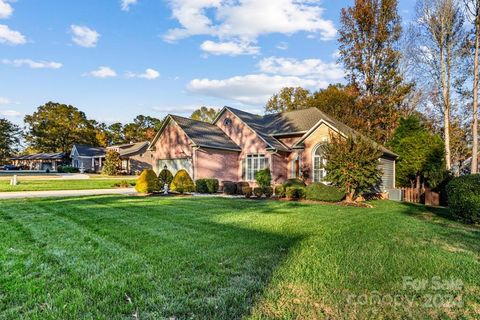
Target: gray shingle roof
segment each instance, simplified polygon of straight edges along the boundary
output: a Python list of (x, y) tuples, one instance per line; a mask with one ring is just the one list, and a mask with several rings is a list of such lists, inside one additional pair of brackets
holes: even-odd
[(127, 157), (142, 153), (144, 153), (147, 149), (149, 145), (149, 141), (145, 141), (141, 142), (118, 145), (109, 147), (108, 149), (118, 149), (118, 151), (121, 157)]
[(241, 151), (238, 145), (232, 140), (217, 126), (209, 123), (173, 115), (169, 115), (182, 129), (187, 135), (197, 146), (211, 148), (212, 148)]
[(11, 160), (59, 160), (63, 159), (67, 157), (65, 153), (39, 153), (37, 154), (33, 154), (16, 156), (11, 158)]
[(104, 156), (106, 152), (106, 148), (96, 147), (91, 147), (93, 146), (79, 144), (75, 144), (74, 146), (78, 152), (79, 156), (90, 157), (95, 157)]

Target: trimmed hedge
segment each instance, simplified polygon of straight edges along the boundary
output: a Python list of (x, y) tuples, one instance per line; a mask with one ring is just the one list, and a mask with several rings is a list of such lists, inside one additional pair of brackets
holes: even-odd
[(259, 187), (255, 187), (253, 190), (254, 195), (258, 198), (262, 197), (262, 196), (264, 192), (263, 193), (263, 188)]
[(159, 174), (158, 178), (159, 186), (161, 190), (164, 188), (165, 184), (167, 184), (169, 189), (174, 177), (172, 173), (167, 169), (162, 169), (162, 170)]
[(290, 179), (286, 180), (284, 184), (283, 185), (285, 189), (289, 187), (305, 187), (306, 185), (301, 179), (295, 178), (294, 179)]
[(276, 186), (275, 187), (275, 196), (279, 198), (284, 198), (286, 196), (285, 193), (285, 187), (282, 185), (278, 185)]
[(141, 174), (138, 179), (135, 186), (135, 190), (140, 193), (151, 193), (157, 191), (159, 191), (159, 187), (157, 177), (155, 173), (152, 169), (145, 169)]
[(71, 167), (73, 166), (59, 166), (57, 170), (58, 173), (77, 173), (79, 172), (79, 168)]
[(192, 192), (195, 190), (195, 186), (192, 179), (191, 178), (186, 170), (182, 169), (177, 172), (174, 177), (171, 184), (171, 190), (174, 191), (178, 192), (182, 194), (185, 192)]
[(273, 194), (273, 188), (269, 186), (268, 187), (264, 187), (262, 188), (263, 192), (263, 193), (266, 197), (267, 198), (271, 198)]
[(249, 187), (243, 187), (242, 192), (245, 196), (246, 198), (250, 198), (252, 195), (252, 188), (248, 186)]
[(480, 174), (475, 174), (473, 175), (466, 175), (455, 178), (447, 184), (447, 188), (448, 200), (450, 211), (455, 217), (468, 223), (480, 223)]
[(312, 183), (306, 187), (306, 199), (309, 200), (319, 201), (334, 202), (339, 202), (345, 198), (345, 194), (333, 186), (328, 186), (322, 183)]
[(213, 194), (218, 192), (219, 184), (218, 180), (216, 179), (199, 179), (195, 181), (196, 187), (196, 191), (199, 193), (209, 194)]
[(293, 186), (291, 187), (287, 187), (286, 190), (286, 197), (290, 200), (297, 200), (304, 199), (305, 197), (305, 187)]
[(248, 182), (242, 181), (236, 183), (236, 193), (239, 195), (244, 195), (243, 190), (244, 187), (248, 187), (250, 186)]
[(225, 194), (230, 195), (235, 195), (237, 192), (237, 185), (235, 182), (229, 181), (223, 181), (223, 189)]

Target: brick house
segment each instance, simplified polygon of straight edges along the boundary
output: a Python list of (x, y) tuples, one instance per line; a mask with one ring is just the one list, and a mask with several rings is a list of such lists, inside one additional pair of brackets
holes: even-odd
[[(315, 108), (260, 116), (229, 107), (223, 107), (212, 124), (168, 114), (160, 130), (152, 141), (149, 148), (153, 157), (153, 168), (157, 173), (166, 166), (173, 174), (180, 169), (186, 169), (194, 180), (202, 178), (215, 178), (221, 181), (246, 181), (254, 185), (256, 171), (269, 167), (271, 171), (273, 184), (279, 184), (290, 178), (298, 178), (305, 172), (307, 183), (324, 181), (326, 173), (321, 167), (324, 162), (320, 146), (329, 141), (331, 133), (345, 135), (358, 134), (352, 129)], [(384, 147), (378, 146), (383, 153), (379, 160), (379, 165), (383, 172), (380, 189), (384, 191), (395, 188), (395, 162), (397, 155)]]

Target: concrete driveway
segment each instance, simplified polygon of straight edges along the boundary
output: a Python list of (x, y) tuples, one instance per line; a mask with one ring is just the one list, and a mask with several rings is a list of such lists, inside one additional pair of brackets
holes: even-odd
[(54, 197), (69, 197), (82, 196), (105, 195), (136, 195), (137, 193), (134, 188), (117, 188), (113, 189), (106, 189), (84, 190), (70, 190), (48, 191), (33, 191), (11, 192), (0, 192), (0, 200), (9, 199), (33, 198)]

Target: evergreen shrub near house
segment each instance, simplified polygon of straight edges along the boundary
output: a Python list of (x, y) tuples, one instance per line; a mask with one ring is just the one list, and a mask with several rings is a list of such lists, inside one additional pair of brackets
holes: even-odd
[(195, 181), (196, 187), (196, 191), (199, 193), (209, 194), (213, 194), (218, 192), (219, 184), (218, 180), (216, 179), (199, 179)]
[(244, 187), (248, 187), (250, 186), (248, 182), (242, 181), (238, 182), (237, 181), (236, 186), (237, 194), (240, 195), (244, 195), (243, 190)]
[(338, 202), (344, 199), (345, 193), (341, 191), (337, 188), (333, 186), (329, 186), (322, 183), (313, 183), (306, 187), (306, 200), (320, 201), (333, 202)]
[(284, 184), (283, 185), (285, 189), (289, 187), (305, 187), (306, 185), (303, 180), (296, 178), (292, 178), (294, 179), (290, 179), (286, 180)]
[(77, 173), (79, 172), (79, 168), (77, 168), (70, 166), (60, 166), (57, 168), (57, 172), (60, 173)]
[(271, 198), (273, 194), (273, 188), (269, 186), (265, 187), (262, 187), (263, 194), (267, 197), (265, 198)]
[(160, 190), (164, 190), (163, 189), (166, 183), (168, 187), (169, 189), (170, 187), (171, 182), (172, 184), (173, 178), (174, 178), (172, 173), (167, 169), (163, 169), (159, 174), (158, 178), (158, 182)]
[(171, 184), (171, 190), (174, 191), (178, 192), (182, 194), (186, 192), (194, 192), (195, 190), (195, 186), (193, 181), (190, 176), (186, 170), (182, 169), (177, 172), (174, 177)]
[(264, 187), (269, 187), (271, 184), (271, 176), (270, 169), (266, 168), (267, 169), (260, 170), (255, 174), (255, 178), (258, 185), (263, 188)]
[(304, 199), (305, 197), (305, 187), (297, 186), (293, 186), (291, 187), (287, 187), (286, 190), (286, 197), (290, 200), (297, 200)]
[(263, 188), (261, 187), (255, 187), (253, 190), (253, 194), (258, 198), (262, 197), (263, 193), (264, 195)]
[(219, 183), (218, 179), (206, 179), (206, 182), (208, 193), (213, 194), (217, 193), (219, 189)]
[(285, 187), (282, 185), (279, 185), (275, 186), (275, 196), (279, 198), (284, 198), (285, 196)]
[(139, 177), (135, 186), (135, 190), (140, 193), (150, 193), (154, 192), (159, 191), (159, 187), (157, 177), (155, 173), (152, 169), (145, 169), (141, 174)]
[(118, 175), (120, 171), (121, 167), (121, 162), (120, 155), (117, 151), (113, 150), (108, 150), (105, 156), (105, 160), (103, 170), (103, 174), (111, 176)]
[(253, 191), (252, 193), (252, 188), (248, 186), (247, 187), (243, 187), (242, 192), (243, 196), (244, 194), (246, 198), (251, 198)]
[(237, 192), (237, 186), (235, 182), (229, 181), (224, 181), (223, 184), (223, 189), (225, 194), (230, 195), (235, 195)]
[(467, 175), (454, 178), (447, 186), (448, 202), (450, 211), (455, 217), (468, 223), (480, 223), (480, 174), (475, 174), (471, 175)]

